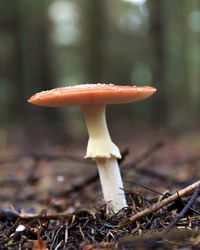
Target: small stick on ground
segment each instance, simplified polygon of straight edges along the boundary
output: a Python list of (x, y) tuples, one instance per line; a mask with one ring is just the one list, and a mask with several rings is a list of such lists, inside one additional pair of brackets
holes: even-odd
[(178, 198), (180, 197), (184, 197), (192, 193), (200, 184), (200, 180), (196, 182), (179, 191), (178, 191), (174, 194), (153, 205), (154, 206), (145, 209), (137, 213), (126, 219), (119, 224), (120, 229), (121, 228), (128, 225), (129, 224), (135, 222), (143, 217), (153, 213), (157, 211), (163, 207), (174, 201)]
[(74, 215), (71, 213), (64, 213), (48, 214), (40, 213), (38, 214), (19, 214), (19, 219), (22, 220), (32, 220), (36, 219), (45, 220), (55, 220), (65, 218), (65, 219), (69, 219)]
[(173, 228), (178, 222), (181, 218), (183, 218), (190, 208), (195, 202), (198, 197), (200, 194), (200, 184), (199, 184), (196, 189), (189, 201), (179, 214), (177, 214), (173, 221), (164, 229), (164, 232), (166, 232)]
[(141, 163), (149, 158), (155, 153), (162, 148), (165, 144), (164, 142), (160, 141), (156, 143), (142, 154), (137, 157), (132, 163), (132, 165), (135, 165), (136, 169), (140, 163), (141, 165)]

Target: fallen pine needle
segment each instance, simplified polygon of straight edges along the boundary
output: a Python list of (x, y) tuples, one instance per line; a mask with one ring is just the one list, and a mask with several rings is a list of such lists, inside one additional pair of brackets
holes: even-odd
[(186, 205), (179, 214), (177, 214), (175, 218), (164, 230), (166, 232), (170, 230), (176, 225), (179, 220), (183, 218), (192, 205), (194, 205), (196, 200), (200, 194), (200, 184), (199, 184), (196, 189), (195, 191)]
[(143, 210), (135, 214), (124, 220), (119, 224), (119, 228), (121, 228), (128, 225), (128, 224), (136, 222), (139, 219), (152, 213), (157, 211), (168, 204), (174, 201), (178, 198), (180, 197), (184, 197), (191, 194), (200, 184), (200, 180), (178, 191), (172, 195), (166, 198), (150, 207)]

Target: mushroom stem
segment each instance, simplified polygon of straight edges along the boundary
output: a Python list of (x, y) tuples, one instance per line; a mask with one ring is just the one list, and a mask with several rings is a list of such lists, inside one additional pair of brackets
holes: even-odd
[(97, 157), (102, 158), (109, 158), (113, 156), (117, 158), (121, 158), (121, 155), (119, 149), (112, 141), (107, 127), (105, 113), (105, 105), (86, 105), (81, 107), (82, 110), (84, 115), (88, 131), (89, 137), (86, 155), (85, 158), (93, 158), (93, 159)]
[(106, 159), (102, 159), (98, 158), (100, 159), (96, 159), (97, 164), (101, 183), (104, 199), (107, 203), (108, 201), (110, 205), (114, 212), (118, 212), (121, 209), (127, 206), (127, 205), (123, 188), (123, 185), (120, 170), (116, 158)]
[(121, 209), (127, 205), (123, 188), (123, 185), (119, 167), (118, 165), (117, 158), (121, 158), (121, 155), (119, 149), (112, 141), (110, 137), (106, 122), (105, 113), (105, 105), (86, 105), (81, 107), (83, 112), (88, 130), (89, 136), (87, 151), (85, 158), (91, 158), (96, 160), (100, 177), (105, 202), (110, 202), (112, 208), (114, 212), (118, 212)]

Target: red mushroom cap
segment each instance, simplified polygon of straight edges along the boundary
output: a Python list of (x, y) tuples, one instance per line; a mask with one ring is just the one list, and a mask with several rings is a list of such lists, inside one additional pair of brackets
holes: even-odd
[(28, 101), (30, 103), (41, 106), (52, 107), (77, 106), (87, 105), (92, 104), (110, 104), (125, 103), (132, 102), (144, 99), (152, 95), (156, 90), (156, 88), (149, 86), (122, 86), (111, 84), (103, 84), (97, 83), (99, 84), (84, 84), (54, 89), (37, 93), (31, 97)]

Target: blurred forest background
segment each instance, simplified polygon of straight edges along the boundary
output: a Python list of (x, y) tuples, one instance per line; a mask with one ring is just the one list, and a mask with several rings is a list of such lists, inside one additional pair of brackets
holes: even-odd
[(195, 126), (200, 125), (200, 0), (195, 0), (0, 0), (0, 117), (1, 139), (9, 138), (15, 142), (19, 143), (28, 138), (37, 140), (43, 134), (53, 134), (54, 138), (64, 140), (64, 136), (60, 131), (65, 131), (66, 138), (80, 137), (83, 130), (86, 135), (82, 117), (77, 109), (72, 108), (62, 109), (51, 109), (38, 107), (27, 104), (27, 99), (36, 92), (62, 86), (84, 83), (95, 83), (99, 82), (123, 84), (146, 85), (154, 85), (158, 90), (157, 94), (145, 101), (133, 104), (115, 106), (108, 110), (109, 116), (109, 127), (115, 127), (119, 129), (119, 125), (133, 127), (137, 125), (156, 128), (163, 127)]

